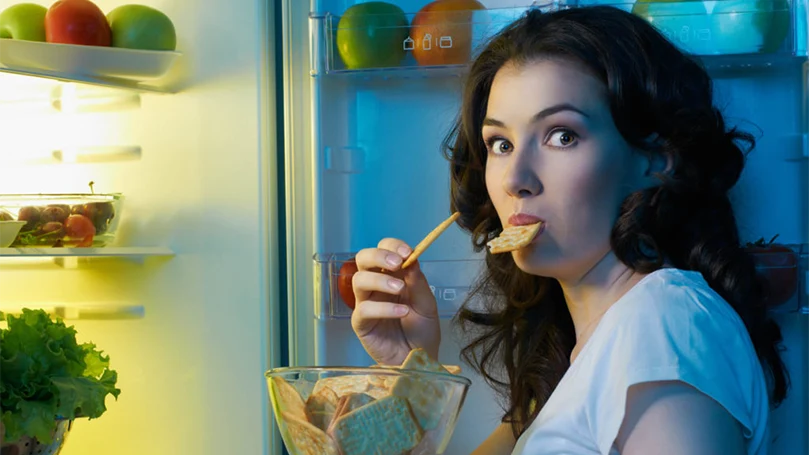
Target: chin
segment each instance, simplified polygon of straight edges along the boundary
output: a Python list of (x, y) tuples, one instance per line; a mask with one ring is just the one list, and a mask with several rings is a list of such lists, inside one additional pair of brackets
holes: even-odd
[(554, 267), (554, 262), (550, 256), (541, 254), (536, 245), (529, 245), (528, 247), (512, 252), (512, 257), (518, 268), (524, 272), (532, 275), (555, 278), (554, 270), (558, 270), (558, 267)]

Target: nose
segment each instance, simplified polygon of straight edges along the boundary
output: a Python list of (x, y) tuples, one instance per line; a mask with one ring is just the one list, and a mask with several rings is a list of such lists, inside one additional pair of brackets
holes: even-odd
[(542, 183), (534, 168), (532, 161), (534, 157), (532, 153), (524, 153), (527, 151), (515, 151), (510, 155), (509, 163), (505, 169), (502, 181), (503, 187), (507, 194), (516, 198), (524, 198), (538, 195), (542, 190)]

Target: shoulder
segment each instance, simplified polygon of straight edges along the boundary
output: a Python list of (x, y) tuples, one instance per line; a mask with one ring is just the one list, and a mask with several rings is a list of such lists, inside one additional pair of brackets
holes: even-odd
[[(649, 410), (654, 417), (656, 408), (663, 412), (672, 399), (708, 407), (717, 405), (742, 426), (744, 437), (762, 439), (768, 416), (768, 398), (762, 368), (744, 325), (732, 307), (708, 285), (698, 272), (666, 269), (648, 275), (619, 300), (605, 317), (591, 340), (597, 342), (590, 360), (593, 374), (599, 374), (601, 381), (596, 388), (590, 422), (592, 431), (601, 448), (610, 447), (615, 439), (624, 417), (624, 410), (655, 397), (657, 405)], [(642, 388), (641, 401), (627, 401), (631, 391), (644, 384), (651, 386)], [(696, 407), (688, 411), (688, 416), (708, 417)]]
[(722, 345), (706, 344), (706, 348), (722, 347), (727, 343), (752, 346), (746, 328), (738, 315), (728, 302), (710, 287), (699, 272), (674, 269), (662, 269), (648, 275), (615, 304), (615, 314), (610, 323), (621, 329), (616, 333), (625, 335), (631, 344), (636, 337), (641, 337), (646, 341), (657, 341), (667, 345), (674, 343), (716, 342)]

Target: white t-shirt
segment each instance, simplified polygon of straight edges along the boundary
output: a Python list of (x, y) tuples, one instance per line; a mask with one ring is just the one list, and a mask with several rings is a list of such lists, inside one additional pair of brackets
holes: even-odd
[(743, 426), (749, 455), (767, 455), (769, 440), (769, 401), (763, 370), (743, 323), (731, 306), (708, 286), (700, 273), (669, 268), (659, 270), (647, 275), (609, 308), (535, 420), (518, 440), (511, 455), (617, 455), (613, 444), (624, 418), (626, 394), (631, 385), (651, 381), (678, 380), (689, 384), (717, 401)]

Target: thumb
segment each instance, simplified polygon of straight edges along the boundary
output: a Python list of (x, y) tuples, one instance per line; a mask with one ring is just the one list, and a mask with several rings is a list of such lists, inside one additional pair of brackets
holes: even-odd
[(421, 269), (419, 261), (417, 260), (404, 270), (403, 279), (407, 285), (407, 303), (411, 306), (411, 310), (417, 314), (424, 317), (433, 318), (437, 317), (437, 311), (435, 298), (432, 290), (426, 278)]

